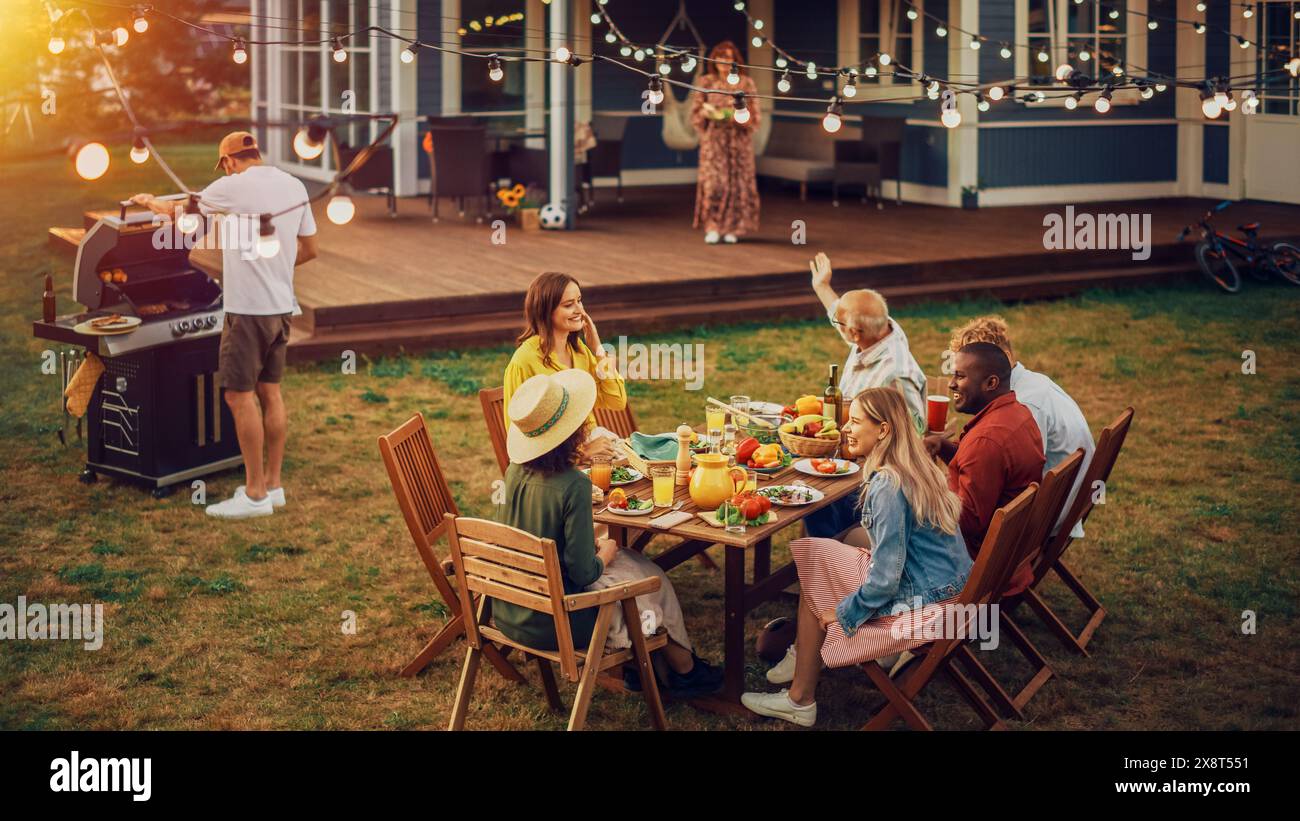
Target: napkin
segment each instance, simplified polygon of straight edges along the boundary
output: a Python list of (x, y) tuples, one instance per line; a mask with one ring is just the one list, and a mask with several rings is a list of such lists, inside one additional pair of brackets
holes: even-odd
[(676, 459), (678, 448), (678, 442), (676, 433), (669, 433), (650, 435), (639, 432), (633, 432), (630, 438), (631, 447), (643, 458), (652, 461), (670, 461)]

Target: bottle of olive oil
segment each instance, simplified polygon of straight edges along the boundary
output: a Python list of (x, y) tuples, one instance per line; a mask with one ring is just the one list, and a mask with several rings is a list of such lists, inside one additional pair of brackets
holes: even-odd
[(843, 424), (842, 411), (842, 394), (838, 386), (838, 374), (839, 366), (835, 364), (830, 364), (828, 382), (823, 395), (823, 415), (834, 419), (837, 425)]

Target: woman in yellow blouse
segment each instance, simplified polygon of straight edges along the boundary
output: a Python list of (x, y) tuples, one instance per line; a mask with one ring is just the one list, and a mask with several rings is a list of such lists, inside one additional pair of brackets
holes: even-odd
[[(541, 373), (554, 373), (571, 368), (587, 371), (595, 379), (598, 391), (595, 407), (621, 411), (627, 405), (627, 393), (614, 356), (603, 348), (594, 322), (583, 307), (580, 287), (576, 279), (564, 273), (546, 272), (534, 279), (526, 293), (524, 308), (526, 327), (517, 340), (518, 346), (505, 370), (504, 379), (504, 402), (505, 422), (509, 425), (509, 403), (514, 392), (528, 378)], [(587, 418), (594, 432), (584, 452), (585, 457), (618, 455), (614, 444), (596, 427), (594, 412)]]

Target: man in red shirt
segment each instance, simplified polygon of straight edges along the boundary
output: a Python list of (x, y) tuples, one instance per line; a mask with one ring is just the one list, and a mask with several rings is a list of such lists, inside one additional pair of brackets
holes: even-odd
[[(948, 461), (950, 488), (959, 495), (962, 503), (960, 527), (971, 557), (977, 556), (995, 511), (1012, 500), (1031, 484), (1041, 480), (1045, 461), (1044, 448), (1038, 427), (1028, 408), (1018, 402), (1010, 386), (1011, 365), (1006, 355), (998, 346), (983, 341), (961, 346), (955, 357), (955, 370), (949, 385), (956, 409), (974, 416), (965, 426), (958, 445), (938, 435), (926, 437), (926, 443), (931, 452)], [(1012, 580), (1007, 594), (1019, 593), (1029, 581), (1029, 573), (1023, 573)]]

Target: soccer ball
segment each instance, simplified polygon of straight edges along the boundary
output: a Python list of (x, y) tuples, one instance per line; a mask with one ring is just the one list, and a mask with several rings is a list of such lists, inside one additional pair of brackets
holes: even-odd
[(555, 203), (549, 203), (540, 208), (539, 221), (542, 228), (550, 230), (559, 229), (563, 228), (565, 224), (565, 212), (562, 206)]

